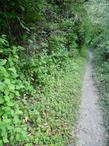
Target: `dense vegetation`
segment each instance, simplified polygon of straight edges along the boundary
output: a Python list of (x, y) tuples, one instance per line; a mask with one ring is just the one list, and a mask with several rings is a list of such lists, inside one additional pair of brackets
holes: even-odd
[(93, 48), (94, 56), (94, 62), (95, 70), (94, 75), (100, 94), (100, 100), (103, 106), (104, 116), (104, 122), (108, 132), (109, 130), (109, 80), (108, 82), (109, 74), (109, 37), (108, 32), (109, 28), (108, 24), (109, 16), (108, 14), (109, 10), (109, 2), (105, 0), (81, 0), (77, 1), (71, 0), (14, 0), (1, 0), (0, 3), (0, 146), (32, 146), (36, 145), (43, 146), (43, 145), (50, 146), (64, 146), (70, 142), (74, 144), (76, 143), (75, 123), (76, 123), (79, 105), (79, 100), (82, 74), (87, 54), (86, 48)]
[(104, 114), (104, 121), (108, 134), (109, 132), (109, 79), (109, 36), (108, 32), (109, 28), (108, 24), (109, 16), (109, 2), (105, 0), (81, 0), (77, 1), (71, 0), (36, 0), (38, 1), (30, 0), (7, 0), (5, 1), (1, 0), (0, 3), (0, 146), (10, 145), (11, 146), (32, 146), (36, 145), (43, 146), (43, 145), (50, 146), (63, 146), (69, 143), (76, 143), (75, 125), (79, 106), (79, 99), (81, 83), (81, 79), (86, 58), (87, 53), (86, 48), (93, 47), (94, 57), (94, 61), (95, 71), (94, 75), (101, 97), (100, 99), (103, 106)]
[(86, 46), (93, 40), (92, 31), (96, 33), (96, 37), (99, 32), (94, 30), (90, 19), (86, 10), (88, 6), (87, 1), (82, 0), (78, 1), (68, 0), (39, 0), (35, 1), (31, 0), (7, 0), (5, 1), (1, 0), (0, 3), (0, 71), (0, 146), (4, 145), (15, 146), (32, 146), (37, 145), (41, 146), (45, 145), (50, 146), (63, 146), (70, 142), (75, 143), (76, 139), (75, 126), (78, 108), (82, 73), (85, 62)]
[(81, 0), (77, 1), (71, 0), (36, 0), (38, 1), (30, 0), (7, 0), (5, 1), (1, 0), (0, 3), (0, 146), (10, 145), (11, 146), (32, 146), (36, 145), (43, 146), (43, 145), (50, 146), (63, 146), (69, 143), (76, 143), (75, 125), (79, 106), (79, 99), (81, 83), (81, 79), (86, 58), (87, 53), (86, 48), (93, 48), (94, 56), (94, 62), (95, 70), (94, 75), (100, 94), (100, 99), (103, 106), (104, 114), (104, 121), (108, 134), (109, 132), (109, 79), (109, 36), (108, 32), (109, 28), (108, 24), (109, 16), (109, 2), (105, 0)]

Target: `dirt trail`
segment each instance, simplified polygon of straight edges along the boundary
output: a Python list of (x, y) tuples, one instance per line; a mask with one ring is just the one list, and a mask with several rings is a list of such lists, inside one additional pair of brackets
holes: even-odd
[(77, 146), (106, 146), (106, 138), (105, 128), (103, 127), (103, 123), (102, 112), (99, 106), (98, 102), (98, 98), (97, 91), (94, 85), (92, 77), (92, 54), (93, 53), (89, 52), (89, 59), (87, 65), (86, 64), (86, 69), (84, 77), (82, 92), (81, 102), (80, 111), (80, 116), (78, 126), (77, 128), (78, 142)]

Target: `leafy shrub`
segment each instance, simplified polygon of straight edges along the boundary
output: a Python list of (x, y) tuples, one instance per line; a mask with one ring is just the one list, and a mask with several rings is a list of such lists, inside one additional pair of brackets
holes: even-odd
[[(63, 52), (58, 53), (54, 51), (51, 55), (48, 55), (46, 51), (44, 51), (37, 56), (31, 56), (27, 59), (26, 57), (22, 58), (21, 52), (25, 52), (25, 48), (18, 46), (11, 46), (7, 41), (5, 36), (0, 37), (0, 48), (1, 46), (0, 55), (0, 101), (0, 146), (6, 144), (24, 146), (37, 144), (42, 145), (49, 145), (62, 146), (69, 141), (71, 132), (71, 127), (75, 125), (77, 111), (79, 103), (79, 96), (81, 75), (84, 62), (84, 59), (80, 57), (76, 60), (72, 60), (68, 55), (67, 51), (65, 52), (64, 57), (62, 56)], [(75, 141), (75, 134), (72, 136), (73, 140), (73, 144)], [(60, 47), (62, 47), (60, 50), (64, 47), (59, 44)], [(58, 46), (54, 40), (54, 44)]]
[(106, 41), (104, 44), (100, 45), (100, 47), (98, 48), (96, 48), (95, 52), (94, 50), (95, 54), (94, 60), (95, 64), (95, 71), (94, 75), (95, 79), (100, 95), (100, 103), (102, 104), (103, 108), (104, 120), (104, 124), (106, 127), (107, 132), (109, 133), (109, 113), (108, 115), (109, 111), (109, 97), (108, 99), (109, 93), (109, 79), (108, 81), (109, 77), (109, 67), (108, 52), (108, 45)]
[(0, 145), (8, 143), (13, 145), (17, 143), (15, 142), (19, 142), (22, 141), (26, 139), (26, 128), (21, 122), (20, 118), (22, 114), (22, 112), (17, 102), (17, 98), (19, 98), (20, 94), (20, 90), (23, 90), (25, 86), (23, 81), (22, 80), (19, 75), (19, 69), (18, 67), (19, 57), (16, 53), (16, 52), (18, 48), (16, 47), (12, 47), (10, 48), (8, 43), (4, 36), (1, 38), (0, 39), (0, 58), (1, 56), (0, 63), (0, 138)]
[[(5, 145), (32, 146), (37, 144), (41, 146), (45, 145), (56, 146), (63, 146), (72, 137), (74, 144), (75, 142), (75, 129), (71, 137), (71, 129), (75, 124), (79, 101), (79, 97), (81, 74), (84, 62), (84, 58), (80, 57), (81, 48), (84, 48), (85, 44), (84, 38), (84, 30), (81, 26), (83, 20), (83, 16), (79, 15), (84, 9), (83, 5), (78, 5), (78, 2), (68, 1), (47, 1), (49, 0), (37, 1), (25, 0), (23, 1), (19, 0), (14, 2), (11, 0), (6, 1), (0, 0), (0, 6), (0, 29), (1, 34), (5, 34), (8, 36), (2, 35), (0, 38), (0, 99), (0, 137), (0, 146)], [(26, 47), (17, 46), (19, 44)]]

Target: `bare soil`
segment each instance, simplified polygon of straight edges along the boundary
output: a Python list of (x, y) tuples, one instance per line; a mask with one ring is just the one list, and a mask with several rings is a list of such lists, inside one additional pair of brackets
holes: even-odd
[(103, 116), (102, 111), (99, 104), (98, 103), (99, 98), (97, 90), (94, 84), (94, 82), (92, 76), (92, 69), (93, 71), (92, 63), (93, 57), (91, 52), (89, 52), (89, 57), (88, 62), (86, 66), (86, 69), (84, 77), (82, 92), (81, 98), (80, 113), (80, 117), (78, 123), (77, 130), (78, 142), (77, 146), (106, 146), (106, 133), (105, 129), (103, 125)]

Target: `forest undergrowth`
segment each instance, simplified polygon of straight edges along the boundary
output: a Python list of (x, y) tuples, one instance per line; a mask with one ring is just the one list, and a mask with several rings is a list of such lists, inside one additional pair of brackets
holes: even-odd
[[(80, 1), (80, 3), (72, 1), (56, 0), (49, 1), (49, 0), (36, 1), (26, 0), (19, 0), (15, 1), (9, 0), (5, 1), (1, 0), (0, 3), (0, 146), (32, 146), (36, 145), (43, 146), (63, 146), (69, 142), (76, 143), (75, 123), (76, 123), (79, 105), (79, 100), (81, 84), (81, 80), (86, 60), (86, 51), (87, 41), (85, 37), (89, 32), (84, 29), (89, 27), (86, 23), (88, 19), (85, 8)], [(86, 16), (87, 20), (83, 18)]]

